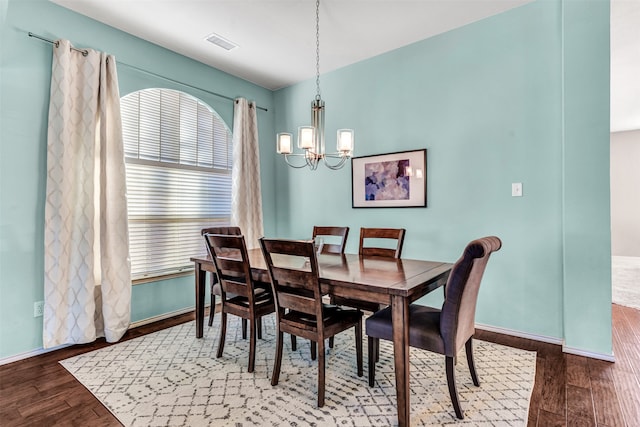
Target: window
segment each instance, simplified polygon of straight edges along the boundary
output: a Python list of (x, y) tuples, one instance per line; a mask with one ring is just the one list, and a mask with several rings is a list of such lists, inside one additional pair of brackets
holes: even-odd
[(200, 231), (204, 227), (229, 225), (231, 200), (232, 136), (225, 124), (212, 109), (201, 101), (183, 92), (165, 89), (146, 89), (123, 96), (121, 104), (127, 184), (132, 280), (138, 280), (177, 273), (194, 268), (189, 258), (204, 251)]

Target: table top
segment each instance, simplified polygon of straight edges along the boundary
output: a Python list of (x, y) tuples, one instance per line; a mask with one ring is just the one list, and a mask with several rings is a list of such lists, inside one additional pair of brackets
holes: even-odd
[[(369, 294), (380, 294), (374, 300), (381, 302), (387, 302), (390, 295), (399, 295), (407, 297), (414, 295), (421, 296), (444, 284), (453, 265), (449, 263), (419, 260), (361, 256), (357, 254), (319, 254), (318, 261), (321, 283), (327, 292), (339, 295), (345, 293), (346, 288), (349, 295), (361, 292)], [(265, 261), (260, 249), (252, 249), (248, 251), (250, 265), (255, 279), (264, 281), (268, 281), (267, 269)], [(213, 265), (208, 255), (192, 257), (191, 261), (202, 264), (204, 269), (212, 271)], [(287, 256), (287, 261), (279, 260), (274, 257), (274, 262), (278, 263), (283, 262), (292, 267), (302, 267), (305, 261), (301, 257), (296, 260)]]

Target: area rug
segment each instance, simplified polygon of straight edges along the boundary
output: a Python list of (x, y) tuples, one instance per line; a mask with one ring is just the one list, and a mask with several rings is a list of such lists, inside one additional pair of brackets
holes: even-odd
[(616, 304), (638, 309), (640, 309), (640, 257), (632, 257), (612, 256), (612, 302)]
[[(357, 377), (355, 358), (354, 334), (347, 331), (336, 336), (334, 348), (328, 350), (326, 360), (326, 404), (317, 409), (317, 364), (310, 359), (309, 341), (298, 339), (297, 351), (291, 351), (290, 340), (286, 338), (279, 385), (269, 385), (275, 350), (274, 315), (263, 318), (263, 339), (258, 340), (255, 371), (247, 373), (248, 340), (242, 340), (239, 319), (230, 315), (223, 358), (216, 359), (220, 316), (216, 315), (214, 327), (206, 328), (203, 339), (195, 339), (195, 323), (191, 322), (68, 359), (60, 362), (126, 426), (388, 426), (397, 425), (393, 350), (391, 343), (380, 341), (380, 360), (376, 367), (376, 386), (368, 387), (365, 344), (365, 375)], [(447, 389), (443, 356), (415, 349), (411, 349), (411, 426), (471, 425), (478, 426), (525, 426), (535, 373), (536, 353), (475, 340), (474, 355), (481, 385), (476, 388), (472, 383), (463, 354), (456, 368), (458, 392), (465, 414), (465, 420), (456, 420)]]

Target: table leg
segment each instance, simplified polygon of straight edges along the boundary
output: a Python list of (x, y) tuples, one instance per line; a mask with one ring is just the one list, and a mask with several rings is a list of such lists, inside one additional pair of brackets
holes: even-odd
[(409, 353), (409, 304), (408, 299), (401, 296), (393, 295), (391, 301), (394, 351), (395, 373), (396, 378), (397, 400), (398, 422), (399, 427), (408, 427), (410, 423), (410, 387), (409, 380), (410, 376)]
[(206, 280), (206, 272), (202, 268), (202, 264), (198, 262), (194, 262), (195, 272), (195, 304), (196, 338), (203, 338), (204, 313)]

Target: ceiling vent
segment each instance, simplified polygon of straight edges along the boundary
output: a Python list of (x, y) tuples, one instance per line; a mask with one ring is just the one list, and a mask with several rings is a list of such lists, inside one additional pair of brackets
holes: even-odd
[(238, 47), (236, 44), (215, 33), (212, 33), (206, 37), (206, 40), (228, 51), (232, 50)]

